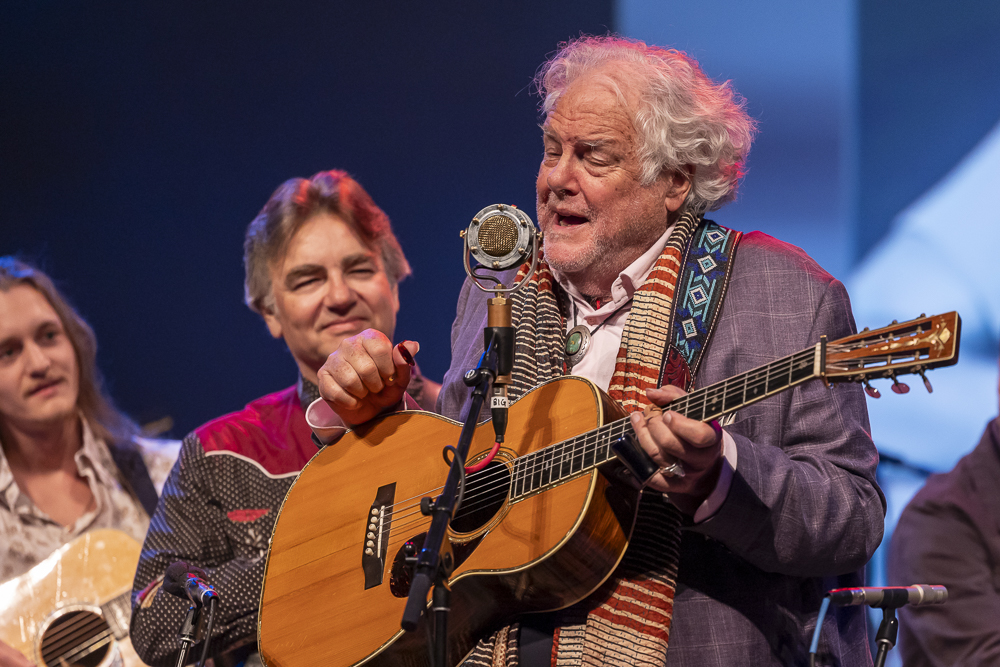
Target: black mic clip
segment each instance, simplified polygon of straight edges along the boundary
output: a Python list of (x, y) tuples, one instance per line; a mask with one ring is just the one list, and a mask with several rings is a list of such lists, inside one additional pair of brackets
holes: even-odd
[(212, 599), (219, 599), (217, 592), (206, 581), (207, 575), (203, 569), (182, 561), (176, 561), (166, 569), (163, 582), (163, 589), (168, 593), (189, 601), (198, 606), (202, 606)]
[(490, 368), (482, 367), (468, 370), (463, 377), (464, 384), (469, 387), (475, 387), (481, 383), (485, 376), (489, 376), (491, 380), (496, 376)]

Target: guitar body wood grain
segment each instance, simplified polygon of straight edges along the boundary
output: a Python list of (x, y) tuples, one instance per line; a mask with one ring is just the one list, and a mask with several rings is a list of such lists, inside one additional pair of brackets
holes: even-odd
[[(126, 667), (137, 667), (144, 665), (135, 653), (127, 636), (129, 618), (127, 603), (109, 608), (106, 603), (130, 592), (142, 546), (125, 533), (115, 530), (103, 529), (88, 532), (62, 547), (26, 573), (0, 585), (0, 639), (9, 644), (40, 666), (60, 667), (60, 656), (68, 664), (82, 664), (106, 667), (114, 663), (119, 654)], [(50, 653), (51, 645), (64, 647)], [(43, 654), (58, 656), (44, 661)]]
[[(286, 497), (272, 536), (259, 617), (259, 645), (265, 664), (275, 667), (308, 667), (314, 665), (427, 665), (426, 632), (402, 633), (399, 625), (407, 598), (389, 585), (404, 542), (422, 535), (430, 521), (418, 512), (419, 499), (437, 495), (449, 469), (441, 457), (442, 448), (457, 441), (461, 427), (458, 423), (431, 413), (408, 412), (390, 416), (365, 426), (317, 454), (303, 470)], [(610, 484), (596, 469), (512, 503), (506, 497), (485, 512), (478, 524), (449, 536), (458, 565), (451, 576), (452, 606), (449, 623), (451, 660), (457, 664), (481, 637), (516, 614), (562, 608), (583, 599), (608, 577), (624, 554), (635, 518), (637, 491)], [(500, 455), (509, 473), (511, 459), (566, 439), (623, 416), (622, 410), (592, 384), (579, 378), (565, 378), (538, 387), (511, 406), (505, 446)], [(393, 484), (394, 503), (381, 583), (367, 587), (361, 558), (369, 540), (373, 505), (379, 488)], [(468, 462), (482, 458), (493, 444), (492, 427), (478, 428)], [(467, 488), (464, 507), (474, 507), (477, 493)]]

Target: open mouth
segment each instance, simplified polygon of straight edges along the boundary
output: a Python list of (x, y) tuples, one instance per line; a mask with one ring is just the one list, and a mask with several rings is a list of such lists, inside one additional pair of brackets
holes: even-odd
[(558, 224), (561, 226), (575, 226), (583, 224), (590, 221), (586, 218), (581, 216), (571, 215), (558, 215)]

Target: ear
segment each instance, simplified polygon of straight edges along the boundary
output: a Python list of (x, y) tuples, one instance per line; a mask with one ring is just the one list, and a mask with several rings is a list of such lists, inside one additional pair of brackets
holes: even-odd
[(680, 171), (676, 171), (666, 176), (667, 182), (667, 190), (665, 196), (665, 207), (669, 213), (675, 213), (682, 207), (691, 189), (691, 181), (693, 174), (693, 167), (687, 165)]
[(400, 307), (399, 293), (398, 290), (398, 283), (392, 283), (391, 288), (393, 308), (393, 313), (397, 315)]
[(282, 332), (282, 326), (280, 321), (274, 313), (273, 305), (270, 309), (264, 311), (262, 315), (271, 335), (276, 339), (280, 339), (283, 337)]

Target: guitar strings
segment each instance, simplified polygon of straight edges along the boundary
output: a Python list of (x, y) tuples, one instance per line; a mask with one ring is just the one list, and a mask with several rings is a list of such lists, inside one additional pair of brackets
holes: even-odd
[[(469, 479), (476, 483), (477, 491), (466, 496), (465, 504), (456, 512), (456, 517), (467, 516), (491, 503), (499, 490), (510, 486), (511, 472), (507, 466), (503, 466), (496, 470), (486, 470), (468, 475)], [(425, 523), (429, 521), (419, 510), (403, 513), (418, 507), (414, 504), (404, 505), (405, 501), (391, 506), (393, 510), (391, 517), (393, 532)], [(525, 467), (521, 470), (532, 473), (543, 468), (558, 469), (577, 456), (581, 456), (580, 452), (569, 450), (559, 454), (554, 453), (547, 466), (544, 460), (539, 461), (530, 468)], [(584, 451), (592, 449), (596, 451), (601, 444), (596, 435), (583, 435), (549, 446), (554, 448), (559, 445), (571, 444), (576, 440), (584, 440)], [(623, 419), (604, 426), (603, 430), (611, 432), (618, 428), (627, 427), (627, 420)], [(572, 474), (580, 475), (585, 474), (591, 468), (586, 468)], [(561, 475), (548, 483), (552, 483), (568, 478)], [(416, 521), (404, 521), (418, 514)], [(486, 496), (483, 501), (470, 503), (469, 500), (482, 499)], [(390, 537), (389, 546), (396, 542)], [(594, 442), (587, 444), (588, 437)], [(532, 455), (526, 455), (523, 459), (528, 459)], [(535, 454), (546, 451), (538, 450)], [(436, 491), (444, 487), (437, 487)]]
[[(563, 441), (513, 460), (523, 460), (532, 462), (514, 470), (502, 464), (496, 469), (489, 469), (469, 475), (469, 481), (475, 482), (476, 491), (466, 497), (465, 505), (459, 509), (459, 514), (463, 514), (462, 509), (469, 511), (482, 506), (468, 502), (485, 496), (494, 496), (499, 489), (510, 485), (513, 475), (519, 473), (526, 478), (546, 469), (557, 471), (575, 458), (583, 459), (592, 451), (596, 452), (601, 446), (600, 430), (607, 431), (611, 436), (616, 428), (625, 430), (627, 420), (622, 419), (599, 428), (596, 432), (579, 436)], [(440, 486), (428, 492), (414, 496), (387, 507), (393, 511), (395, 516), (416, 506), (415, 504), (404, 504), (416, 498), (424, 496), (444, 488)], [(571, 449), (567, 451), (566, 445), (575, 445), (581, 439), (584, 445), (582, 449)], [(570, 476), (587, 472), (591, 467), (571, 472)], [(535, 455), (544, 454), (553, 451), (552, 458), (546, 461), (544, 457)], [(549, 482), (558, 481), (569, 478), (559, 472), (559, 476)], [(563, 445), (563, 452), (556, 454), (554, 448)], [(588, 443), (588, 438), (594, 442)]]
[[(584, 460), (591, 450), (595, 453), (616, 427), (623, 426), (627, 420), (622, 419), (583, 435), (560, 442), (514, 459), (511, 467), (503, 465), (499, 468), (470, 475), (470, 481), (476, 482), (476, 491), (465, 497), (465, 504), (455, 516), (466, 516), (494, 502), (498, 491), (504, 487), (510, 487), (522, 480), (530, 480), (531, 490), (589, 472), (594, 466), (587, 466), (577, 471), (572, 470), (573, 458)], [(749, 391), (756, 400), (766, 397), (768, 382), (787, 373), (789, 383), (781, 386), (782, 391), (791, 384), (794, 371), (808, 366), (815, 359), (815, 348), (810, 348), (702, 389), (675, 400), (667, 407), (685, 415), (700, 407), (703, 415), (710, 405), (724, 404), (731, 389), (735, 389), (745, 397)], [(393, 529), (399, 530), (430, 522), (418, 509), (418, 504), (404, 504), (412, 498), (387, 507), (392, 510)], [(827, 351), (837, 353), (865, 347), (865, 343), (828, 345)], [(892, 355), (877, 355), (865, 359), (870, 363), (880, 360), (891, 363)], [(561, 469), (568, 463), (571, 467), (570, 474), (566, 476)], [(546, 470), (551, 474), (548, 482), (541, 482)], [(444, 488), (439, 487), (419, 496), (423, 497)], [(752, 401), (743, 400), (740, 405), (729, 409), (731, 411)], [(524, 465), (516, 466), (518, 460), (525, 461)], [(420, 516), (416, 520), (405, 521), (416, 515)], [(763, 396), (756, 395), (759, 390), (765, 391)], [(582, 439), (584, 447), (576, 448)], [(390, 538), (389, 545), (397, 540)], [(909, 356), (919, 357), (919, 352)], [(562, 452), (555, 452), (562, 445)]]
[[(532, 489), (561, 481), (587, 472), (595, 466), (590, 466), (578, 471), (571, 470), (568, 477), (561, 470), (568, 462), (571, 466), (574, 458), (584, 459), (591, 449), (595, 452), (616, 428), (626, 426), (628, 419), (622, 419), (588, 433), (557, 443), (515, 459), (527, 461), (524, 466), (503, 467), (471, 474), (468, 478), (476, 483), (476, 491), (466, 497), (464, 505), (455, 516), (469, 515), (493, 502), (499, 490), (516, 482), (514, 476), (519, 475), (522, 480), (530, 479)], [(675, 400), (667, 407), (682, 414), (689, 413), (693, 407), (700, 407), (704, 413), (709, 404), (709, 398), (713, 398), (712, 404), (720, 402), (724, 405), (730, 389), (738, 388), (745, 395), (748, 390), (766, 390), (767, 384), (771, 379), (803, 367), (814, 359), (815, 349), (808, 349), (697, 391)], [(392, 532), (429, 522), (418, 509), (418, 504), (403, 504), (419, 496), (413, 497), (387, 507), (392, 510)], [(550, 472), (549, 482), (539, 484), (546, 471)], [(571, 448), (582, 439), (582, 449)], [(418, 495), (423, 497), (444, 487), (437, 487), (433, 491)], [(397, 541), (390, 536), (389, 545)], [(560, 445), (564, 451), (555, 452)], [(595, 442), (587, 443), (588, 438), (592, 438)], [(406, 521), (416, 515), (420, 518)]]
[[(757, 397), (756, 392), (762, 389), (766, 392), (766, 386), (771, 378), (793, 372), (797, 366), (801, 369), (812, 363), (815, 356), (815, 349), (808, 349), (741, 375), (710, 386), (700, 392), (689, 394), (667, 406), (682, 413), (701, 401), (703, 411), (711, 394), (722, 394), (721, 398), (714, 398), (713, 403), (720, 401), (724, 404), (730, 390), (735, 388), (745, 396), (748, 391)], [(532, 465), (511, 470), (505, 466), (494, 473), (494, 477), (509, 478), (520, 472), (525, 477), (532, 476), (541, 469), (547, 468), (557, 475), (547, 483), (562, 481), (581, 472), (586, 472), (589, 468), (578, 471), (571, 471), (567, 477), (560, 469), (574, 457), (586, 455), (590, 448), (586, 443), (582, 450), (565, 451), (565, 445), (574, 445), (581, 437), (585, 439), (589, 434), (575, 438), (550, 446), (519, 458), (524, 460), (533, 459)], [(484, 496), (495, 497), (500, 485), (491, 486), (483, 483), (487, 478), (473, 480), (479, 482), (480, 491), (466, 496), (466, 506), (459, 510), (465, 509), (471, 512), (484, 506), (469, 501)], [(541, 455), (549, 449), (564, 445), (563, 452), (546, 461)], [(620, 423), (615, 422), (593, 432), (593, 437), (600, 438), (602, 430), (611, 430)], [(828, 346), (828, 350), (840, 352), (839, 346)], [(881, 357), (869, 357), (870, 362)], [(505, 481), (504, 486), (517, 480)], [(880, 358), (888, 358), (886, 354)], [(532, 481), (533, 486), (538, 482)]]
[[(749, 389), (758, 390), (766, 386), (771, 377), (793, 371), (796, 364), (802, 367), (814, 358), (815, 351), (812, 347), (779, 360), (746, 372), (734, 378), (730, 378), (675, 400), (668, 407), (682, 414), (689, 413), (694, 405), (700, 402), (703, 411), (707, 406), (710, 395), (722, 393), (722, 399), (717, 398), (712, 402), (725, 401), (730, 389), (740, 386), (745, 390)], [(584, 434), (519, 457), (514, 461), (532, 459), (530, 467), (526, 466), (514, 471), (532, 475), (540, 468), (547, 466), (544, 460), (534, 461), (542, 454), (560, 445), (575, 444), (575, 441), (590, 434)], [(847, 344), (829, 345), (826, 350), (839, 352), (852, 347), (856, 348), (863, 347), (863, 343)], [(615, 426), (618, 421), (590, 432), (596, 437), (600, 437), (600, 431), (606, 428)], [(564, 464), (566, 460), (565, 451), (556, 462), (554, 458), (552, 463)], [(493, 471), (497, 477), (507, 476), (506, 465), (505, 470)], [(484, 493), (491, 493), (495, 490), (487, 486)], [(581, 452), (588, 453), (586, 444)], [(419, 496), (414, 496), (401, 502), (406, 502)], [(444, 487), (438, 487), (427, 493), (439, 490)], [(393, 509), (399, 505), (388, 506)], [(424, 492), (420, 497), (428, 495)], [(480, 484), (485, 480), (479, 479)], [(399, 506), (400, 510), (407, 509)], [(470, 477), (480, 473), (473, 473)]]
[[(43, 639), (42, 646), (43, 660), (47, 663), (61, 664), (60, 660), (74, 656), (89, 649), (88, 654), (110, 641), (111, 632), (106, 623), (105, 619), (94, 613), (80, 613), (77, 618), (60, 625), (57, 631), (47, 635)], [(106, 628), (100, 632), (93, 632), (102, 626)], [(52, 657), (53, 652), (58, 655)]]
[(85, 657), (110, 644), (112, 640), (110, 629), (91, 638), (87, 643), (75, 646), (73, 650), (56, 657), (53, 661), (58, 664), (72, 664), (79, 659)]
[[(563, 441), (515, 459), (529, 461), (525, 465), (512, 471), (507, 466), (491, 471), (483, 478), (482, 472), (470, 475), (470, 480), (476, 482), (478, 491), (467, 496), (465, 507), (459, 509), (459, 515), (481, 508), (483, 503), (469, 503), (484, 496), (494, 497), (498, 489), (510, 484), (510, 478), (515, 474), (519, 474), (523, 480), (547, 469), (557, 473), (555, 479), (549, 479), (549, 484), (568, 478), (559, 470), (575, 457), (584, 457), (592, 450), (597, 451), (603, 431), (612, 436), (616, 427), (623, 426), (627, 420), (623, 419), (600, 428), (590, 433)], [(763, 367), (759, 371), (767, 371), (763, 376), (755, 369), (737, 378), (727, 380), (676, 400), (669, 407), (683, 413), (690, 410), (692, 405), (701, 401), (704, 411), (710, 394), (722, 392), (724, 398), (730, 389), (738, 385), (745, 390), (765, 388), (771, 376), (793, 371), (796, 363), (800, 364), (813, 358), (815, 350), (809, 349)], [(403, 505), (418, 495), (388, 507), (394, 511), (394, 522), (414, 515), (399, 513), (413, 509), (416, 505)], [(566, 452), (566, 445), (575, 445), (583, 438), (584, 448)], [(556, 454), (554, 449), (562, 444), (563, 452)], [(553, 453), (552, 458), (546, 461), (546, 455), (550, 449)], [(569, 477), (588, 470), (571, 471)], [(587, 441), (588, 437), (594, 439), (593, 448)], [(503, 484), (490, 484), (503, 480)], [(439, 490), (444, 487), (438, 487), (430, 492)]]
[[(400, 504), (399, 509), (394, 512), (391, 518), (392, 523), (389, 538), (386, 545), (387, 549), (410, 539), (410, 534), (400, 535), (398, 531), (410, 530), (429, 524), (430, 519), (418, 511), (407, 514), (398, 514), (399, 511), (406, 511), (414, 506), (405, 507)], [(493, 484), (480, 493), (466, 496), (466, 504), (458, 510), (457, 517), (466, 516), (495, 501), (488, 498), (483, 502), (469, 504), (468, 499), (472, 497), (493, 496), (498, 489), (510, 486), (506, 481), (502, 484)], [(582, 439), (585, 444), (585, 449), (597, 449), (602, 445), (596, 433), (592, 432), (551, 446), (563, 445)], [(549, 462), (554, 472), (577, 456), (579, 452), (568, 450), (561, 453), (553, 455)], [(610, 433), (619, 428), (624, 432), (630, 425), (627, 419), (622, 419), (600, 428)], [(591, 466), (565, 476), (560, 473), (547, 483), (554, 483), (570, 477), (585, 474), (597, 466)], [(506, 467), (484, 478), (495, 477), (510, 478), (509, 471)], [(547, 466), (545, 461), (541, 461), (533, 468), (540, 469)], [(414, 516), (419, 515), (415, 520), (401, 521)], [(470, 478), (484, 473), (470, 474)], [(587, 444), (588, 438), (594, 442)], [(544, 451), (539, 450), (534, 455)]]
[(53, 647), (52, 650), (61, 650), (65, 644), (79, 639), (85, 635), (89, 636), (105, 624), (104, 619), (93, 613), (80, 613), (77, 618), (59, 625), (57, 630), (47, 634), (43, 640), (43, 652), (48, 648)]

